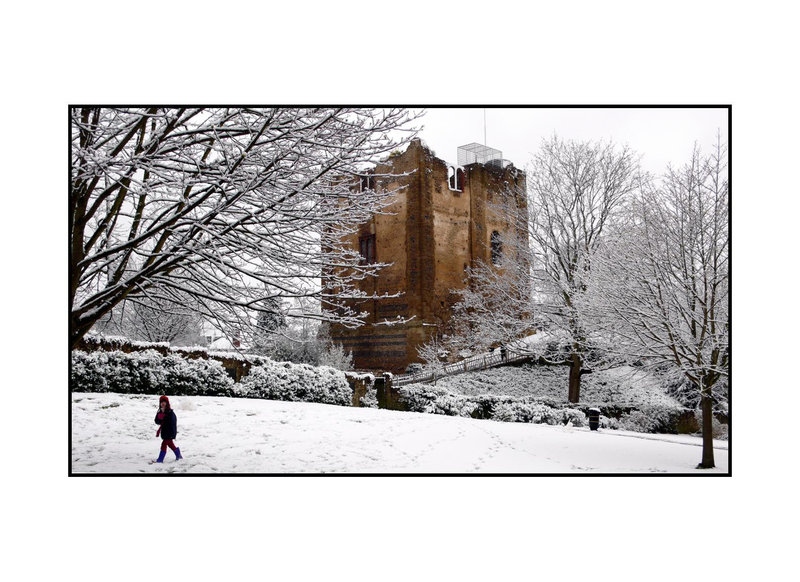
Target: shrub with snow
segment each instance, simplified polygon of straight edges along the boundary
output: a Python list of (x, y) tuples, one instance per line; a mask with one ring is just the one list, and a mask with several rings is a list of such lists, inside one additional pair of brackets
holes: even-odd
[(447, 390), (426, 384), (410, 384), (399, 388), (403, 401), (411, 412), (417, 412), (468, 417), (475, 416), (479, 405), (470, 398), (452, 393)]
[(510, 422), (523, 422), (554, 425), (567, 425), (579, 427), (585, 426), (587, 422), (585, 414), (579, 410), (568, 408), (560, 409), (551, 407), (545, 404), (529, 401), (512, 400), (498, 403), (493, 412), (492, 419)]
[(414, 411), (464, 415), (513, 422), (564, 424), (580, 427), (587, 424), (585, 413), (571, 406), (577, 406), (585, 410), (589, 406), (599, 407), (605, 416), (601, 421), (601, 428), (616, 428), (639, 432), (677, 433), (680, 418), (687, 412), (681, 403), (667, 393), (660, 377), (643, 370), (628, 366), (598, 371), (585, 377), (581, 391), (581, 402), (577, 405), (568, 403), (566, 386), (568, 370), (563, 366), (526, 365), (521, 367), (489, 369), (440, 379), (435, 389), (429, 386), (411, 384), (400, 389), (404, 399)]
[(495, 407), (493, 417), (496, 420), (511, 422), (527, 422), (539, 424), (546, 424), (553, 425), (560, 424), (562, 416), (559, 411), (544, 404), (518, 401), (510, 401), (508, 402), (500, 403)]
[(660, 406), (645, 406), (638, 410), (633, 410), (620, 416), (616, 428), (624, 430), (647, 433), (677, 433), (676, 425), (679, 417), (685, 409)]
[(240, 384), (236, 384), (219, 361), (212, 359), (190, 359), (171, 353), (165, 356), (151, 349), (129, 353), (118, 351), (72, 351), (71, 387), (74, 392), (112, 392), (132, 394), (149, 394), (233, 396), (324, 403), (350, 406), (352, 397), (352, 391), (343, 372), (329, 367), (315, 367), (284, 362), (277, 363), (263, 357), (253, 358), (256, 363)]
[(599, 428), (604, 429), (610, 429), (614, 430), (618, 429), (618, 420), (614, 418), (610, 418), (601, 414), (599, 418)]
[(71, 351), (71, 363), (70, 386), (72, 391), (81, 392), (110, 392), (110, 382), (113, 378), (113, 368), (109, 366), (109, 355), (118, 352), (96, 352), (88, 353), (80, 351)]
[(311, 402), (349, 406), (352, 399), (352, 391), (343, 372), (330, 367), (315, 367), (287, 362), (274, 362), (267, 360), (263, 364), (252, 367), (249, 373), (240, 383), (236, 393), (242, 396), (275, 400)]
[[(714, 416), (712, 416), (712, 437), (715, 439), (728, 440), (728, 424), (723, 424)], [(702, 428), (702, 412), (699, 408), (693, 412), (698, 426)]]
[[(526, 365), (519, 367), (503, 367), (442, 378), (436, 384), (452, 393), (468, 396), (491, 395), (521, 399), (534, 399), (557, 409), (569, 405), (567, 398), (568, 367), (563, 366)], [(659, 406), (681, 408), (681, 404), (667, 394), (661, 380), (657, 376), (629, 366), (605, 370), (599, 370), (583, 377), (581, 391), (581, 406), (615, 406), (633, 408), (640, 408), (644, 406)]]
[(528, 399), (517, 399), (507, 396), (487, 395), (467, 396), (453, 393), (443, 388), (422, 384), (411, 384), (400, 388), (400, 392), (410, 411), (488, 419), (509, 422), (541, 423), (554, 425), (567, 424), (574, 426), (583, 426), (587, 423), (585, 414), (577, 409), (551, 407), (546, 404)]
[(195, 359), (185, 359), (175, 355), (171, 355), (164, 358), (167, 371), (167, 384), (173, 394), (227, 396), (233, 395), (232, 389), (234, 382), (220, 362), (215, 360)]
[[(548, 398), (542, 400), (535, 397), (516, 397), (496, 393), (473, 395), (454, 393), (443, 387), (423, 384), (409, 384), (399, 389), (403, 399), (410, 411), (478, 418), (487, 418), (499, 421), (563, 425), (579, 427), (587, 426), (588, 421), (584, 412)], [(625, 408), (615, 405), (603, 405), (602, 409), (607, 416), (601, 416), (600, 428), (617, 429), (648, 433), (677, 433), (677, 421), (686, 410), (670, 400), (662, 401), (654, 398), (657, 404), (643, 405), (637, 409)], [(719, 433), (723, 432), (720, 426)]]
[(424, 411), (436, 414), (440, 414), (452, 416), (471, 417), (475, 415), (479, 406), (473, 401), (464, 397), (451, 394), (442, 395), (429, 401)]
[(367, 387), (367, 391), (365, 395), (361, 398), (359, 405), (364, 408), (379, 408), (379, 403), (377, 397), (377, 392), (374, 384)]
[(205, 395), (232, 396), (233, 381), (218, 360), (185, 359), (176, 354), (163, 355), (152, 349), (127, 353), (119, 351), (106, 351), (84, 352), (77, 350), (72, 351), (71, 390), (78, 392), (109, 392), (141, 394)]
[(578, 427), (582, 427), (587, 425), (588, 421), (586, 415), (580, 410), (569, 408), (561, 409), (562, 417), (562, 424)]

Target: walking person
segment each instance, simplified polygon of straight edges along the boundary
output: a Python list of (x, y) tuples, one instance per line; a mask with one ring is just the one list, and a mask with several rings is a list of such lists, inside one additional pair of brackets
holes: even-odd
[(159, 463), (163, 463), (168, 446), (175, 454), (177, 461), (183, 458), (178, 447), (176, 447), (174, 440), (177, 435), (177, 418), (170, 406), (169, 400), (167, 396), (161, 396), (159, 400), (159, 410), (155, 418), (155, 424), (160, 425), (155, 436), (160, 436), (162, 440), (159, 457), (154, 462)]

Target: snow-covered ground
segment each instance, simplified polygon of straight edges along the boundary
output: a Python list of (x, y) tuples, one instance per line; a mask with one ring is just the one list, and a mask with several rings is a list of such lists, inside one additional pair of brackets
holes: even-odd
[[(694, 469), (701, 457), (701, 439), (691, 436), (655, 435), (618, 431), (590, 431), (586, 428), (498, 422), (436, 415), (303, 403), (217, 397), (171, 397), (178, 419), (177, 443), (185, 459), (178, 462), (169, 450), (165, 464), (148, 464), (158, 454), (160, 439), (155, 436), (156, 396), (77, 393), (72, 395), (72, 473), (448, 473), (702, 473)], [(728, 472), (727, 441), (715, 441), (716, 473)]]

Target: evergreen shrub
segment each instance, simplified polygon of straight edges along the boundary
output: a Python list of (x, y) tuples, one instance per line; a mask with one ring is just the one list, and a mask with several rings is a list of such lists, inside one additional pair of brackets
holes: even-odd
[(541, 423), (555, 425), (585, 426), (587, 422), (586, 416), (582, 411), (570, 408), (559, 408), (529, 399), (519, 399), (507, 396), (487, 395), (468, 396), (453, 393), (445, 389), (422, 384), (411, 384), (400, 388), (400, 392), (405, 403), (410, 411), (486, 419), (509, 422)]
[(632, 410), (621, 415), (618, 420), (616, 429), (647, 433), (658, 433), (677, 434), (682, 415), (683, 415), (686, 409), (664, 406), (647, 406), (636, 410)]
[(176, 354), (163, 355), (152, 349), (128, 353), (117, 351), (103, 351), (85, 352), (73, 349), (70, 383), (73, 392), (112, 392), (128, 394), (153, 394), (227, 396), (233, 395), (233, 381), (219, 361), (200, 359), (185, 359)]
[(310, 402), (348, 406), (352, 403), (352, 391), (343, 372), (327, 366), (317, 367), (287, 362), (273, 362), (268, 360), (260, 365), (252, 367), (249, 373), (240, 383), (237, 390), (239, 396), (277, 400)]

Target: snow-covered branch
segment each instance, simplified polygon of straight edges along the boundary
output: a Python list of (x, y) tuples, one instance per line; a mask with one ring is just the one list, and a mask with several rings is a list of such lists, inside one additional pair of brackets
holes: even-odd
[[(353, 189), (360, 172), (413, 137), (415, 114), (400, 109), (304, 108), (253, 109), (105, 108), (84, 107), (71, 111), (70, 265), (71, 337), (74, 342), (126, 298), (143, 297), (154, 290), (173, 290), (169, 294), (189, 297), (232, 327), (253, 324), (259, 311), (269, 311), (268, 297), (317, 297), (330, 302), (357, 293), (352, 282), (375, 274), (381, 265), (362, 265), (358, 253), (330, 243), (390, 205), (393, 192)], [(337, 272), (336, 292), (323, 288), (320, 279), (323, 270)], [(361, 314), (344, 313), (346, 323), (357, 324)], [(408, 138), (391, 139), (405, 131)]]
[(696, 146), (688, 163), (679, 169), (670, 168), (659, 182), (642, 184), (633, 204), (630, 223), (616, 234), (597, 257), (593, 274), (593, 293), (587, 305), (618, 351), (625, 356), (675, 367), (702, 397), (704, 440), (703, 467), (714, 467), (710, 428), (715, 385), (729, 374), (730, 357), (729, 336), (729, 249), (727, 151), (720, 138), (711, 155), (703, 156)]

